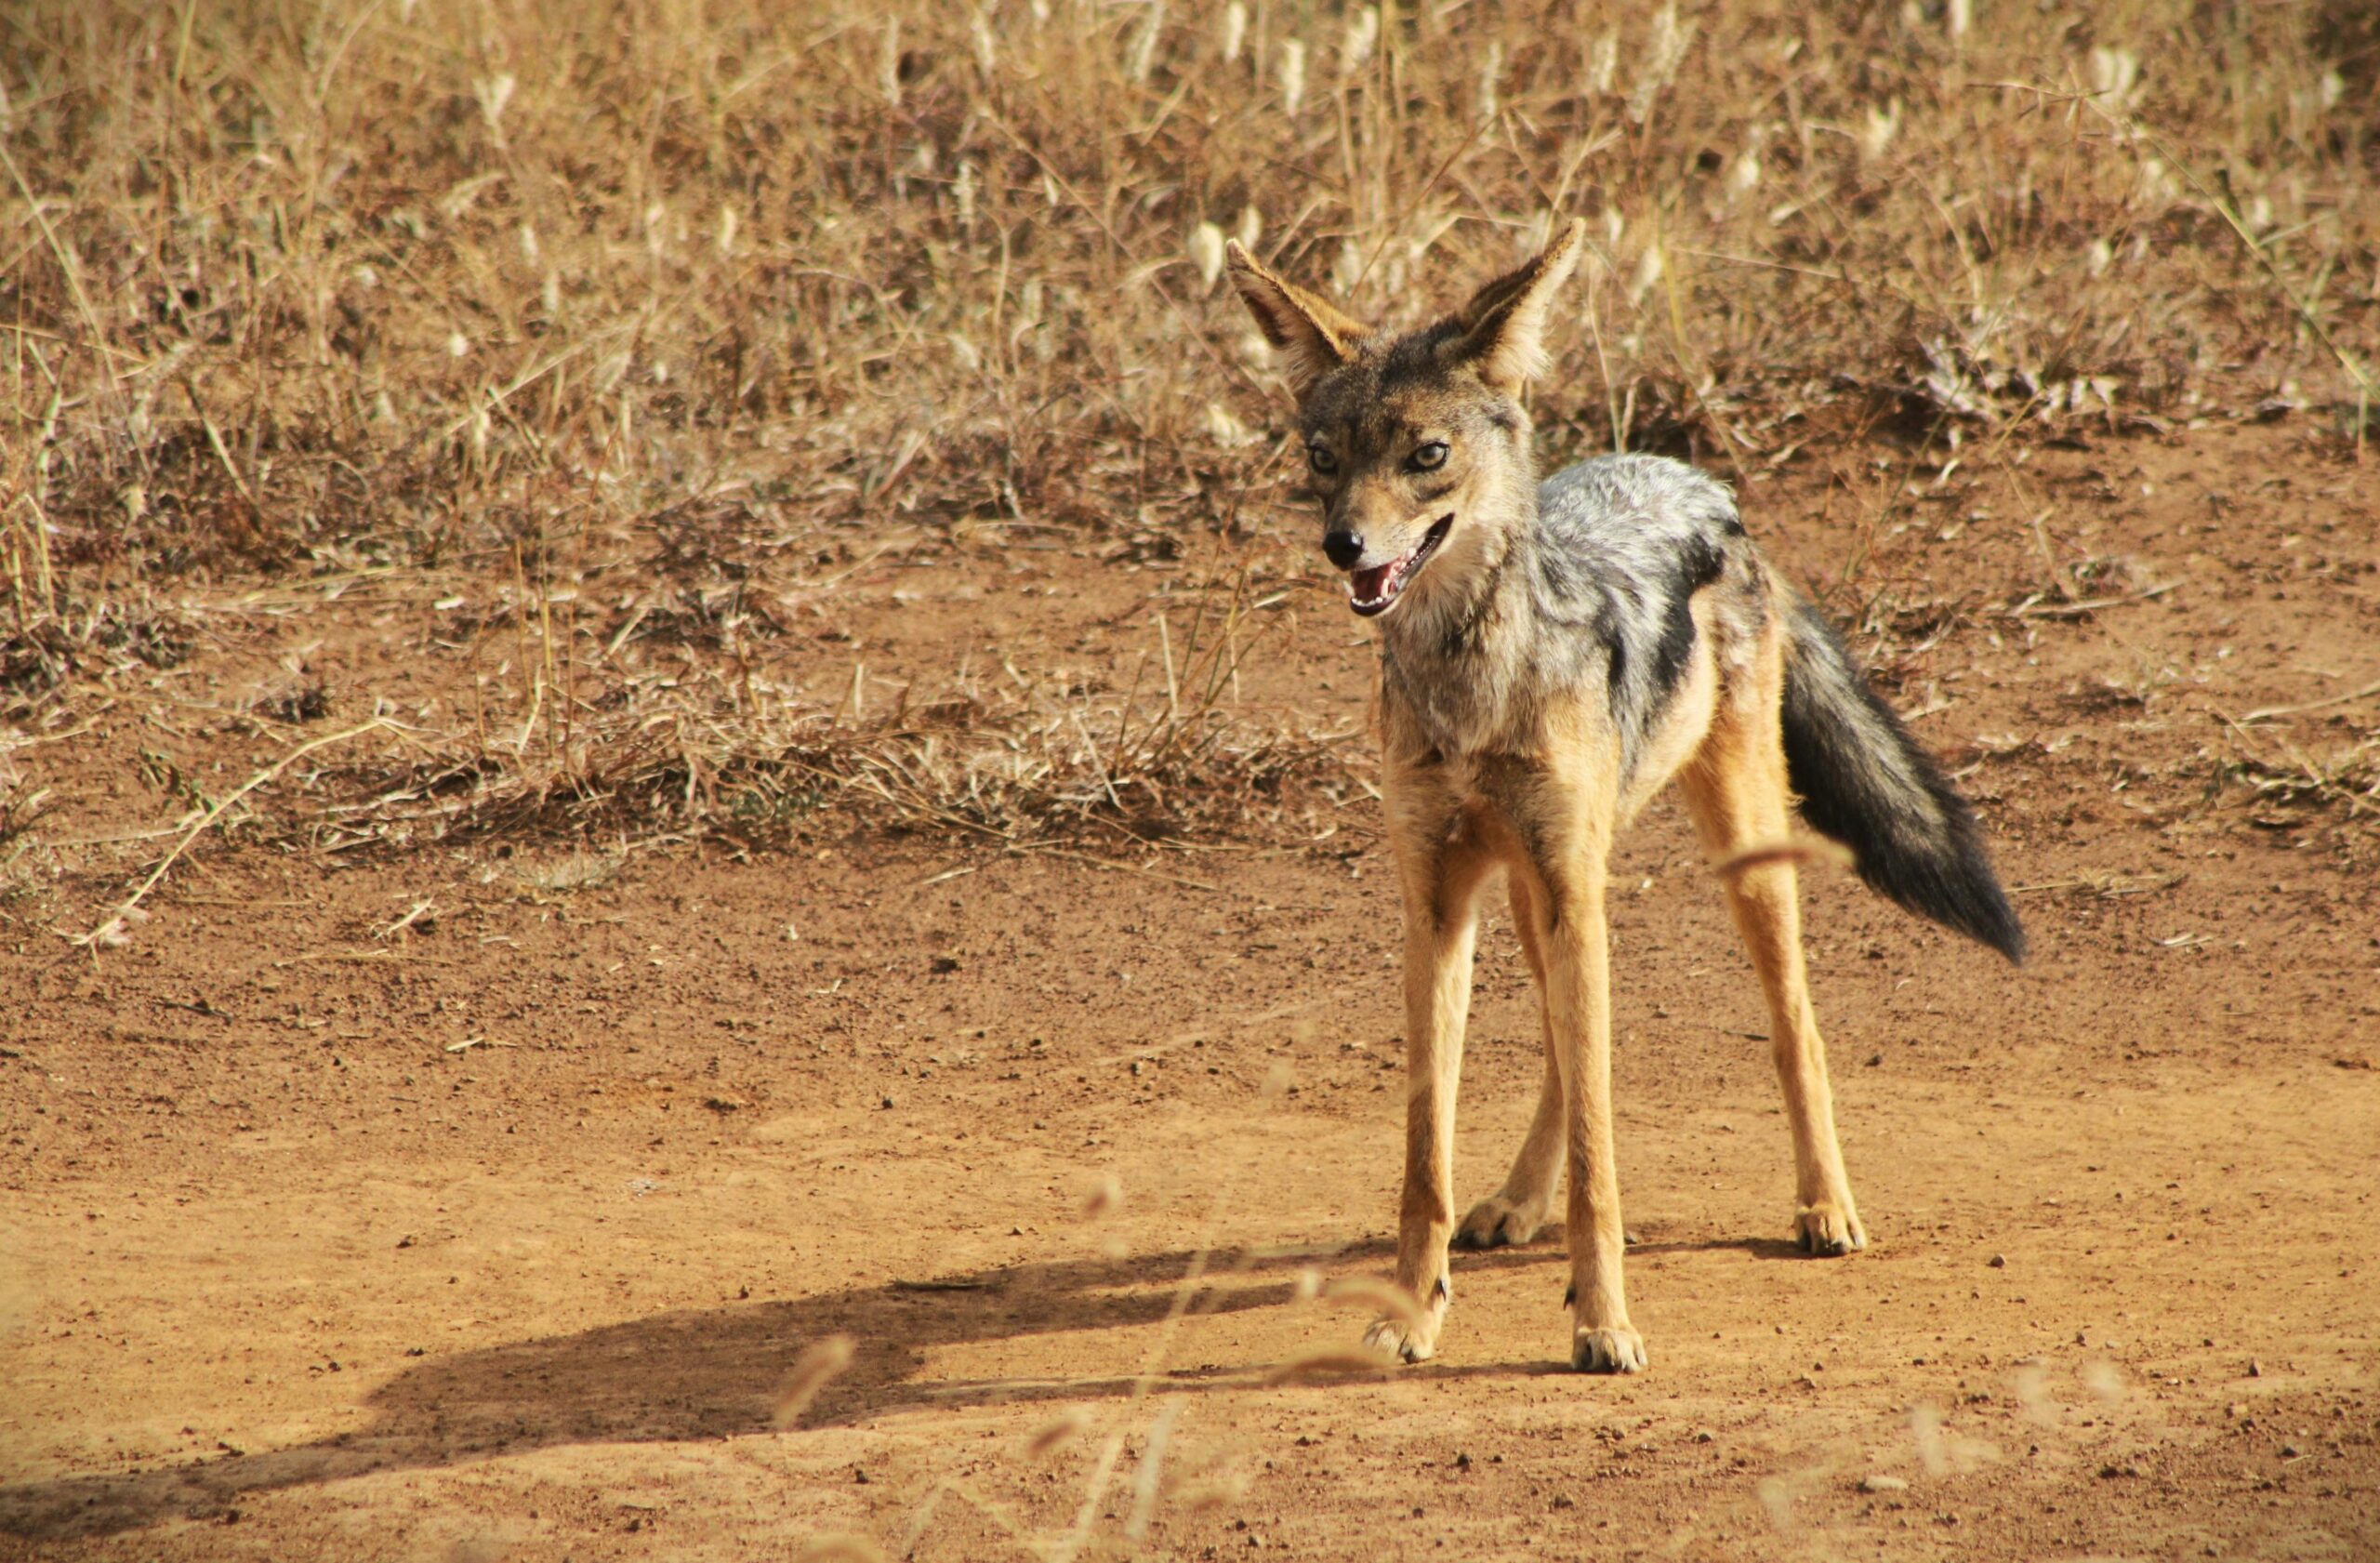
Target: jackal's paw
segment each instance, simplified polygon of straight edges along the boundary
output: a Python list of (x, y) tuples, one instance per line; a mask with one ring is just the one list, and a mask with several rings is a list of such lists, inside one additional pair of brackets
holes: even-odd
[(1794, 1223), (1795, 1240), (1805, 1252), (1819, 1256), (1841, 1256), (1867, 1247), (1865, 1230), (1855, 1212), (1848, 1205), (1823, 1199), (1797, 1211)]
[(1633, 1327), (1593, 1328), (1581, 1326), (1575, 1329), (1571, 1351), (1571, 1367), (1580, 1371), (1605, 1373), (1633, 1373), (1643, 1371), (1646, 1364), (1646, 1352), (1643, 1338)]
[(1438, 1321), (1435, 1318), (1420, 1320), (1395, 1317), (1385, 1317), (1374, 1322), (1366, 1331), (1362, 1342), (1368, 1350), (1408, 1363), (1418, 1363), (1427, 1360), (1434, 1355)]
[(1469, 1250), (1485, 1250), (1501, 1246), (1523, 1246), (1532, 1241), (1542, 1227), (1546, 1212), (1542, 1202), (1516, 1203), (1501, 1193), (1479, 1201), (1463, 1219), (1453, 1238), (1454, 1246)]

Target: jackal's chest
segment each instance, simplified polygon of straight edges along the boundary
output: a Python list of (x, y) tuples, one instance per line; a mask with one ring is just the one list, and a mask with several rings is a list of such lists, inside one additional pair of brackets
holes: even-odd
[(1530, 779), (1543, 775), (1546, 766), (1540, 734), (1528, 723), (1514, 723), (1508, 712), (1475, 703), (1444, 709), (1383, 694), (1382, 734), (1390, 771), (1411, 785), (1415, 795), (1429, 797), (1431, 812), (1466, 822), (1465, 828), (1485, 826), (1510, 814), (1516, 795), (1530, 790)]
[(1384, 660), (1381, 686), (1383, 730), (1393, 743), (1401, 740), (1416, 750), (1430, 750), (1455, 762), (1523, 745), (1530, 693), (1525, 676), (1489, 658), (1429, 658), (1418, 667), (1406, 660)]

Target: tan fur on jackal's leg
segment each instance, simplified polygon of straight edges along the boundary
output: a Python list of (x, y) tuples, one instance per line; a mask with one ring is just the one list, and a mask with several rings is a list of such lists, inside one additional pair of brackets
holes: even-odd
[(1623, 1240), (1611, 1115), (1608, 946), (1602, 881), (1605, 862), (1599, 853), (1576, 861), (1540, 927), (1549, 971), (1549, 996), (1563, 1080), (1563, 1129), (1568, 1172), (1566, 1231), (1571, 1258), (1572, 1366), (1589, 1371), (1638, 1372), (1646, 1364), (1645, 1343), (1629, 1319), (1624, 1295)]
[(1404, 890), (1406, 925), (1404, 983), (1408, 1021), (1408, 1142), (1395, 1281), (1422, 1305), (1418, 1319), (1383, 1318), (1368, 1330), (1365, 1344), (1415, 1363), (1430, 1357), (1451, 1295), (1446, 1252), (1453, 1228), (1452, 1165), (1455, 1109), (1471, 987), (1478, 885), (1493, 863), (1433, 785), (1425, 780), (1389, 792), (1391, 833)]
[[(1808, 994), (1799, 921), (1797, 874), (1791, 859), (1745, 869), (1726, 887), (1732, 914), (1754, 964), (1770, 1009), (1773, 1058), (1785, 1098), (1796, 1160), (1795, 1238), (1805, 1250), (1819, 1255), (1842, 1255), (1867, 1246), (1837, 1141), (1824, 1048)], [(1718, 862), (1752, 845), (1784, 840), (1789, 828), (1790, 793), (1778, 719), (1776, 657), (1769, 657), (1754, 697), (1719, 710), (1705, 741), (1678, 779), (1706, 851)]]
[(1633, 1372), (1646, 1366), (1645, 1343), (1629, 1319), (1624, 1294), (1623, 1243), (1611, 1108), (1610, 1061), (1611, 1009), (1605, 881), (1617, 800), (1590, 763), (1581, 776), (1540, 775), (1516, 797), (1511, 813), (1525, 860), (1513, 872), (1527, 876), (1528, 912), (1547, 972), (1546, 997), (1562, 1090), (1561, 1123), (1568, 1182), (1566, 1225), (1571, 1271), (1572, 1366), (1583, 1371)]
[(1457, 1247), (1478, 1249), (1527, 1244), (1538, 1235), (1549, 1214), (1560, 1172), (1564, 1143), (1562, 1076), (1546, 998), (1547, 972), (1527, 900), (1527, 877), (1515, 873), (1509, 887), (1514, 921), (1538, 993), (1544, 1066), (1540, 1094), (1529, 1129), (1500, 1191), (1474, 1206), (1459, 1227), (1454, 1240)]

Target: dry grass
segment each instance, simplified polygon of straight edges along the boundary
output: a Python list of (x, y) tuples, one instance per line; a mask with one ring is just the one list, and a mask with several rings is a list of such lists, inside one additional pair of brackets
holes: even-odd
[[(1137, 674), (1120, 686), (1092, 669), (1023, 672), (995, 650), (970, 656), (927, 689), (910, 682), (883, 692), (858, 657), (828, 676), (844, 693), (831, 702), (804, 697), (798, 669), (774, 666), (741, 615), (721, 617), (716, 645), (689, 644), (682, 632), (653, 635), (660, 615), (628, 607), (611, 634), (524, 629), (518, 658), (528, 679), (483, 679), (469, 710), (432, 702), (423, 721), (390, 724), (377, 746), (356, 745), (308, 775), (306, 816), (316, 846), (342, 849), (364, 841), (423, 841), (535, 829), (582, 837), (694, 827), (769, 840), (838, 817), (1014, 847), (1054, 834), (1153, 843), (1263, 821), (1309, 798), (1349, 733), (1320, 731), (1248, 711), (1230, 697), (1234, 671), (1277, 621), (1242, 609), (1245, 592), (1225, 585), (1203, 592), (1183, 632), (1159, 623)], [(575, 665), (581, 688), (564, 690), (559, 669)]]
[[(2362, 7), (2104, 6), (2085, 20), (2026, 7), (1828, 9), (1746, 0), (1709, 8), (1005, 3), (930, 7), (343, 0), (315, 7), (44, 4), (0, 17), (0, 716), (32, 733), (54, 732), (91, 686), (180, 660), (231, 593), (357, 583), (426, 602), (469, 579), (476, 630), (518, 647), (458, 709), (302, 778), (321, 842), (382, 830), (778, 821), (828, 805), (1005, 839), (1085, 828), (1149, 837), (1215, 823), (1314, 766), (1328, 743), (1239, 710), (1228, 691), (1257, 616), (1233, 553), (1284, 508), (1275, 377), (1213, 273), (1224, 232), (1389, 320), (1540, 240), (1557, 213), (1589, 217), (1597, 245), (1557, 367), (1555, 451), (1630, 443), (1748, 467), (1835, 430), (1889, 423), (1940, 444), (2045, 426), (2230, 416), (2269, 400), (2331, 411), (2360, 438), (2380, 272), (2371, 101), (2380, 39)], [(937, 688), (804, 699), (821, 669), (780, 642), (774, 603), (823, 593), (889, 550), (963, 560), (1051, 537), (1130, 555), (1202, 553), (1218, 538), (1207, 638), (1166, 650), (1167, 684), (1103, 691), (1060, 670), (957, 669)], [(324, 714), (321, 690), (298, 679), (263, 716), (298, 722)]]
[(2228, 794), (2244, 803), (2252, 822), (2264, 828), (2293, 832), (2311, 828), (2316, 834), (2331, 838), (2350, 861), (2380, 856), (2380, 727), (2360, 727), (2341, 721), (2337, 735), (2326, 741), (2294, 738), (2285, 733), (2230, 726), (2231, 755), (2217, 766), (2210, 782), (2210, 795), (2219, 799)]
[[(56, 801), (28, 763), (105, 699), (284, 609), (348, 593), (440, 616), (446, 677), (414, 708), (347, 711), (305, 666), (238, 718), (273, 751), (214, 796), (190, 777), (169, 851), (99, 938), (209, 829), (298, 828), (321, 851), (501, 832), (786, 831), (826, 815), (1016, 846), (1081, 837), (1136, 844), (1265, 827), (1323, 782), (1344, 738), (1240, 705), (1235, 676), (1281, 620), (1245, 563), (1287, 499), (1276, 378), (1216, 275), (1224, 233), (1392, 322), (1586, 216), (1594, 238), (1544, 420), (1553, 453), (1632, 444), (1749, 470), (1846, 430), (1884, 427), (1940, 451), (2072, 426), (2170, 426), (2287, 405), (2364, 433), (2380, 264), (2371, 98), (2380, 86), (2380, 32), (2361, 0), (2281, 7), (1788, 6), (1314, 5), (1009, 0), (940, 7), (428, 0), (154, 6), (34, 0), (0, 16), (0, 869)], [(1198, 607), (1156, 624), (1136, 670), (1012, 667), (996, 650), (896, 688), (788, 631), (798, 614), (890, 555), (964, 564), (1048, 542), (1199, 562)], [(1091, 1538), (1137, 1419), (1150, 1411), (1129, 1541), (1156, 1506), (1174, 1407), (1159, 1380), (1177, 1324), (1203, 1305), (1225, 1184), (1130, 1396), (1096, 1422), (1072, 1411), (1032, 1436), (1032, 1456), (1102, 1434), (1063, 1556)], [(2333, 753), (2261, 748), (2234, 774), (2273, 808), (2373, 803), (2372, 740)], [(795, 1363), (776, 1404), (788, 1422), (851, 1358), (839, 1337)], [(2078, 614), (2105, 593), (2069, 567), (2016, 613)], [(615, 859), (578, 853), (522, 878), (557, 894), (602, 881)], [(1940, 632), (1933, 609), (1871, 600), (1861, 622), (1909, 642)], [(1175, 1483), (1188, 1508), (1238, 1501), (1229, 1472)], [(1329, 1352), (1283, 1364), (1282, 1376), (1374, 1371), (1371, 1358)], [(1411, 1300), (1343, 1279), (1329, 1295), (1395, 1312)], [(828, 1537), (803, 1556), (875, 1557), (874, 1542)]]

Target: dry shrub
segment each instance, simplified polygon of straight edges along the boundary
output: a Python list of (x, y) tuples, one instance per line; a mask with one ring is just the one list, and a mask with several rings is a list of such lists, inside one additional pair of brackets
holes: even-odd
[(1218, 605), (1153, 649), (1134, 682), (1116, 687), (1103, 670), (1054, 669), (1030, 675), (1001, 657), (969, 658), (937, 685), (866, 694), (874, 683), (855, 658), (844, 700), (809, 699), (755, 648), (755, 623), (769, 623), (764, 588), (730, 608), (711, 588), (664, 584), (617, 612), (616, 629), (578, 631), (567, 643), (611, 645), (575, 695), (549, 675), (591, 659), (562, 651), (563, 630), (500, 593), (498, 612), (524, 618), (522, 688), (483, 689), (469, 725), (392, 724), (375, 745), (355, 744), (309, 772), (305, 810), (319, 845), (536, 831), (577, 835), (701, 826), (765, 840), (838, 828), (837, 819), (1002, 843), (1083, 833), (1144, 842), (1254, 830), (1316, 807), (1350, 731), (1325, 731), (1231, 699), (1232, 674), (1278, 621), (1241, 606), (1244, 590), (1223, 586), (1201, 596)]
[[(827, 519), (1217, 522), (1248, 464), (1205, 415), (1210, 400), (1258, 428), (1271, 416), (1239, 323), (1184, 240), (1203, 222), (1253, 233), (1262, 251), (1389, 318), (1541, 238), (1553, 210), (1591, 216), (1600, 261), (1580, 299), (1597, 330), (1565, 334), (1563, 377), (1635, 426), (1706, 442), (1714, 423), (1758, 441), (1847, 376), (1976, 419), (2001, 410), (2177, 404), (2218, 358), (2251, 348), (2272, 377), (2320, 366), (2185, 173), (2223, 191), (2342, 328), (2373, 277), (2372, 121), (2347, 84), (2369, 74), (2369, 29), (2344, 8), (2124, 6), (2083, 22), (2028, 7), (1986, 7), (1963, 38), (1919, 8), (1810, 7), (1390, 8), (1372, 25), (1300, 5), (1250, 5), (1231, 59), (1225, 7), (1053, 3), (918, 7), (427, 1), (313, 9), (38, 4), (8, 23), (7, 364), (20, 430), (47, 436), (13, 497), (46, 516), (57, 562), (297, 563), (343, 548), (376, 557), (483, 544), (561, 486), (648, 516), (731, 473), (779, 485)], [(2122, 131), (2135, 116), (2190, 165), (2177, 169)]]
[[(596, 525), (658, 544), (645, 633), (719, 652), (721, 624), (757, 612), (705, 563), (712, 496), (747, 493), (791, 516), (784, 546), (860, 557), (892, 528), (931, 550), (1059, 534), (1142, 558), (1251, 529), (1282, 509), (1276, 379), (1213, 271), (1223, 233), (1392, 323), (1541, 241), (1556, 213), (1587, 216), (1595, 240), (1546, 405), (1555, 452), (1627, 442), (1729, 463), (1777, 457), (1833, 422), (1895, 417), (1924, 434), (2347, 398), (2372, 348), (2380, 202), (2373, 199), (2370, 24), (2354, 7), (1828, 7), (1745, 0), (1712, 7), (1158, 5), (1023, 0), (964, 7), (422, 0), (261, 7), (36, 2), (0, 20), (0, 382), (7, 401), (0, 495), (8, 687), (32, 699), (134, 629), (135, 604), (233, 575), (343, 577), (400, 568), (546, 576), (549, 537)], [(628, 731), (559, 735), (546, 762), (435, 740), (377, 777), (428, 801), (501, 793), (522, 809), (725, 797), (766, 814), (826, 795), (915, 814), (914, 799), (997, 829), (1065, 815), (1181, 816), (1197, 788), (1276, 776), (1287, 750), (1201, 710), (1114, 788), (1128, 700), (1086, 741), (1059, 699), (953, 687), (966, 720), (887, 722), (859, 739), (790, 709), (756, 715), (724, 674), (661, 699), (590, 660), (572, 694), (641, 715)]]
[(973, 682), (920, 707), (852, 723), (829, 709), (776, 702), (756, 682), (738, 689), (710, 674), (638, 697), (622, 722), (587, 728), (567, 747), (534, 738), (518, 750), (479, 750), (465, 734), (392, 741), (380, 758), (325, 767), (313, 780), (321, 797), (338, 793), (316, 827), (327, 843), (390, 835), (412, 841), (425, 823), (435, 839), (528, 830), (577, 834), (697, 823), (768, 840), (843, 815), (886, 827), (1006, 842), (1104, 824), (1115, 837), (1144, 841), (1262, 829), (1291, 805), (1306, 803), (1329, 766), (1336, 735), (1266, 725), (1215, 708), (1173, 721), (1157, 703), (1089, 705), (1063, 683), (1041, 682), (1021, 692)]

